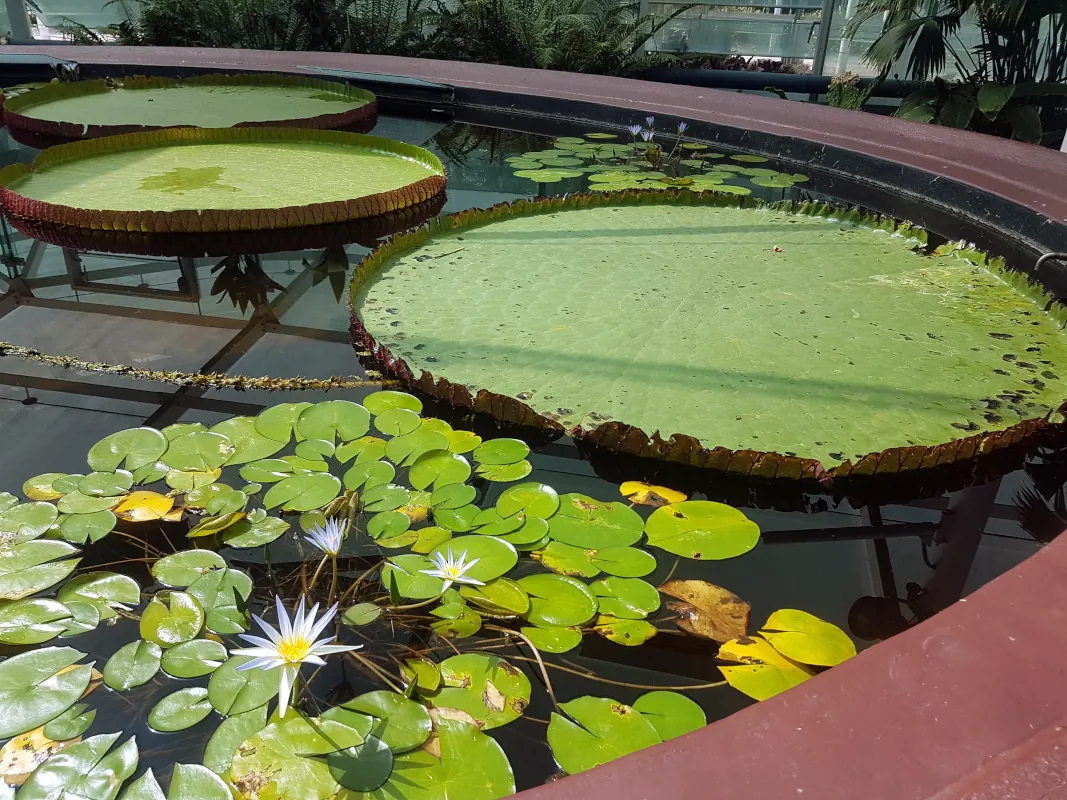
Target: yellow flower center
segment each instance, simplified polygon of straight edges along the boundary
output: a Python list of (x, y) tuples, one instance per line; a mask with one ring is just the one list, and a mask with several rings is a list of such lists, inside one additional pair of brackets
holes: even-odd
[(462, 572), (457, 565), (447, 565), (442, 570), (448, 580), (455, 581), (462, 577)]
[(300, 662), (309, 655), (313, 642), (305, 637), (292, 637), (290, 638), (283, 638), (278, 645), (278, 652), (280, 657), (291, 663), (296, 663)]

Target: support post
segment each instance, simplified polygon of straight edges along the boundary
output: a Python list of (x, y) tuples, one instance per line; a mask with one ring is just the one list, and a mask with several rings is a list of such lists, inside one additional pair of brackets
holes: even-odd
[(5, 0), (5, 6), (9, 22), (10, 36), (14, 43), (23, 44), (33, 43), (34, 37), (24, 0)]
[(820, 17), (819, 29), (812, 67), (812, 75), (823, 76), (834, 11), (835, 0), (823, 0)]

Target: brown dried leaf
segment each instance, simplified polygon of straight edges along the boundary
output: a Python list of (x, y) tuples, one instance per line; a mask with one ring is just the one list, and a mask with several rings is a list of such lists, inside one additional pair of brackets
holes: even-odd
[(746, 636), (751, 608), (750, 604), (724, 588), (699, 580), (674, 580), (658, 588), (660, 592), (683, 601), (682, 603), (669, 603), (668, 608), (678, 614), (677, 626), (692, 634), (722, 643)]
[(21, 786), (38, 766), (53, 755), (69, 745), (81, 741), (81, 736), (65, 741), (53, 741), (44, 735), (43, 726), (12, 738), (0, 750), (0, 779), (12, 786)]

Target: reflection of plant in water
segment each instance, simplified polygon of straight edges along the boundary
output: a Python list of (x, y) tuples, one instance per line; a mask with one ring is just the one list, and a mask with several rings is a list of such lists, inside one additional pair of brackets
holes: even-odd
[[(30, 734), (41, 760), (19, 795), (45, 797), (49, 786), (75, 791), (83, 774), (112, 800), (137, 768), (140, 752), (132, 736), (107, 755), (122, 733), (82, 736), (99, 724), (86, 698), (95, 679), (152, 705), (147, 720), (156, 731), (179, 731), (220, 715), (200, 765), (178, 765), (171, 780), (171, 798), (330, 798), (350, 790), (400, 796), (411, 785), (430, 787), (424, 797), (490, 800), (516, 791), (511, 764), (499, 745), (482, 731), (527, 719), (531, 701), (551, 703), (555, 710), (545, 735), (556, 761), (573, 774), (705, 725), (704, 711), (682, 692), (730, 684), (755, 699), (767, 698), (856, 653), (843, 631), (800, 610), (777, 610), (757, 632), (749, 633), (749, 604), (726, 590), (700, 580), (670, 580), (658, 587), (644, 580), (658, 568), (655, 551), (706, 561), (746, 554), (759, 540), (758, 527), (731, 506), (687, 499), (670, 488), (631, 483), (622, 488), (631, 504), (566, 493), (530, 480), (529, 446), (513, 438), (488, 440), (421, 415), (422, 403), (410, 394), (379, 390), (363, 402), (285, 403), (208, 428), (196, 422), (120, 431), (95, 444), (88, 453), (89, 474), (46, 473), (25, 482), (26, 501), (0, 493), (0, 644), (35, 645), (91, 632), (104, 620), (138, 636), (116, 650), (98, 674), (73, 647), (45, 646), (0, 662), (0, 736)], [(625, 646), (640, 646), (661, 632), (655, 620), (719, 645), (724, 681), (664, 688), (614, 681), (552, 659), (594, 636)], [(630, 707), (606, 697), (558, 698), (551, 672), (645, 692)], [(321, 690), (334, 664), (356, 667), (363, 694)], [(157, 587), (145, 591), (135, 578), (102, 569), (109, 564), (149, 567)], [(127, 796), (163, 796), (150, 770), (127, 789)], [(159, 670), (177, 680), (206, 679), (157, 697)], [(515, 642), (530, 652), (504, 660), (492, 652)], [(303, 552), (305, 540), (322, 556), (311, 576)], [(277, 625), (250, 614), (257, 607), (274, 610)], [(298, 687), (298, 671), (305, 662), (319, 667)], [(545, 687), (545, 699), (534, 697), (531, 674)], [(267, 636), (247, 634), (253, 618)], [(234, 565), (247, 550), (250, 572)], [(294, 522), (307, 538), (287, 535)], [(114, 561), (117, 549), (136, 558)], [(672, 598), (663, 614), (660, 593)]]
[(744, 195), (752, 193), (750, 188), (739, 183), (746, 178), (751, 185), (772, 188), (786, 188), (808, 180), (805, 175), (779, 172), (765, 167), (746, 165), (767, 162), (766, 158), (753, 155), (727, 155), (710, 151), (707, 144), (681, 141), (688, 125), (682, 121), (673, 132), (656, 131), (654, 117), (647, 117), (644, 125), (636, 124), (629, 126), (630, 142), (618, 142), (615, 134), (591, 133), (583, 137), (557, 137), (552, 149), (527, 152), (507, 160), (517, 175), (543, 184), (587, 175), (591, 191), (681, 188), (697, 192), (706, 191)]
[(244, 256), (228, 256), (211, 269), (212, 274), (218, 273), (211, 289), (211, 296), (219, 296), (219, 303), (226, 297), (244, 313), (249, 307), (258, 308), (267, 304), (269, 292), (284, 291), (284, 287), (269, 277), (262, 268), (258, 256), (248, 255)]
[(454, 124), (446, 127), (433, 137), (433, 142), (437, 149), (451, 162), (460, 166), (465, 166), (470, 155), (480, 150), (484, 151), (487, 163), (497, 162), (504, 153), (522, 152), (541, 145), (544, 141), (543, 137), (525, 133), (500, 129), (492, 129), (479, 126), (460, 124)]
[(316, 263), (311, 263), (305, 257), (302, 262), (304, 266), (312, 271), (312, 286), (317, 286), (324, 280), (329, 280), (331, 288), (337, 302), (340, 303), (344, 296), (348, 271), (350, 266), (347, 253), (342, 245), (336, 245), (325, 248), (321, 257)]

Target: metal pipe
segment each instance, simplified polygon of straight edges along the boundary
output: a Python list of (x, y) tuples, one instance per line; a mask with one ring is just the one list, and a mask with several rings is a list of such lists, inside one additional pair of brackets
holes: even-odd
[(814, 75), (822, 76), (824, 72), (825, 62), (833, 17), (835, 0), (823, 0), (820, 18), (818, 36), (813, 60), (812, 71)]

